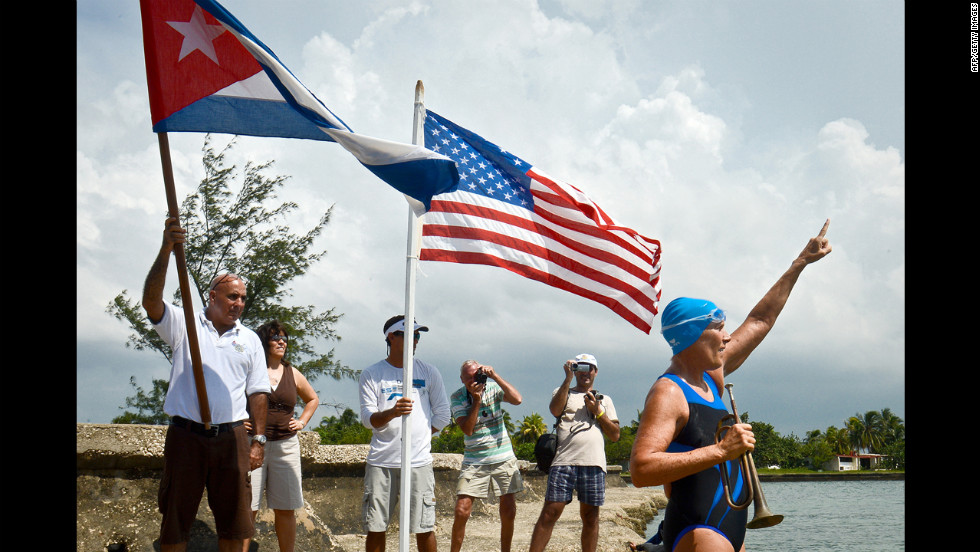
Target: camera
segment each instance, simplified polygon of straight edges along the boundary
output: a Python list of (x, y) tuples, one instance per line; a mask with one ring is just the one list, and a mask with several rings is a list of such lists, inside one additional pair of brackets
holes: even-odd
[(574, 365), (571, 371), (580, 372), (588, 372), (592, 369), (592, 365), (588, 363), (579, 362)]
[(481, 366), (473, 376), (473, 381), (478, 384), (485, 384), (488, 378), (487, 374)]
[(590, 390), (589, 392), (592, 396), (594, 400), (598, 401), (602, 401), (604, 397), (603, 395), (598, 393), (594, 390)]

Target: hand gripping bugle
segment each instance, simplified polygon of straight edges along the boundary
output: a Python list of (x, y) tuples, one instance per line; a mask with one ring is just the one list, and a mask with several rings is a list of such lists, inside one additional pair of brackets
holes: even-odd
[[(774, 514), (770, 511), (765, 498), (752, 456), (750, 451), (746, 451), (739, 459), (741, 467), (741, 473), (745, 474), (748, 495), (744, 502), (736, 504), (731, 494), (729, 483), (728, 469), (724, 465), (720, 466), (724, 491), (724, 497), (729, 506), (737, 511), (747, 508), (750, 503), (754, 503), (755, 507), (753, 517), (745, 526), (749, 529), (754, 529), (774, 526), (782, 521), (783, 516)], [(719, 441), (723, 431), (728, 430), (734, 423), (740, 423), (732, 390), (733, 384), (728, 382), (725, 386), (729, 393), (732, 409), (732, 414), (728, 414), (719, 421), (715, 436), (715, 443)], [(731, 420), (731, 425), (725, 422)]]

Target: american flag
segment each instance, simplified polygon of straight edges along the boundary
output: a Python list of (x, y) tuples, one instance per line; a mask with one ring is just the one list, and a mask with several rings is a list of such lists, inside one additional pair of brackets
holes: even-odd
[(548, 176), (522, 159), (429, 110), (425, 120), (425, 147), (455, 160), (459, 174), (459, 184), (448, 192), (433, 196), (430, 209), (422, 218), (423, 225), (420, 259), (426, 260), (497, 266), (605, 305), (645, 333), (650, 332), (660, 299), (661, 244), (617, 223), (577, 188)]

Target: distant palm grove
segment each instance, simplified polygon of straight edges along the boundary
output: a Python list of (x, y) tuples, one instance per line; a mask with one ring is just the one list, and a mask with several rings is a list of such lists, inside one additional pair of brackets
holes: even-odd
[[(783, 437), (771, 425), (760, 421), (749, 421), (747, 413), (742, 414), (742, 422), (751, 423), (757, 442), (753, 457), (759, 468), (776, 465), (783, 469), (818, 469), (835, 455), (878, 454), (887, 456), (878, 468), (905, 470), (905, 429), (903, 420), (886, 408), (880, 411), (870, 411), (852, 416), (843, 422), (841, 427), (831, 426), (824, 430), (814, 429), (801, 439), (793, 434)], [(319, 426), (314, 429), (321, 437), (321, 444), (365, 444), (370, 442), (372, 431), (361, 424), (357, 413), (348, 408), (340, 415), (322, 419)], [(516, 425), (505, 412), (505, 422), (516, 456), (522, 460), (534, 461), (534, 445), (538, 438), (550, 429), (540, 414), (532, 413)], [(634, 439), (639, 423), (639, 412), (636, 420), (621, 428), (620, 440), (614, 443), (607, 441), (605, 447), (607, 463), (627, 466)], [(432, 438), (432, 453), (463, 453), (463, 432), (454, 422)]]

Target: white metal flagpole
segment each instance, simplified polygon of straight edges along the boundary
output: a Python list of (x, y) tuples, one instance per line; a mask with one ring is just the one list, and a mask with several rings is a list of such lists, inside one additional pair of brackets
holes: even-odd
[[(403, 397), (413, 398), (413, 383), (415, 303), (415, 286), (421, 234), (421, 222), (416, 199), (405, 196), (409, 202), (406, 268), (405, 336), (403, 340), (403, 376), (402, 391)], [(411, 415), (404, 415), (402, 419), (401, 477), (400, 495), (399, 552), (408, 552), (410, 528), (411, 460)], [(413, 134), (413, 144), (420, 145), (424, 138), (423, 134), (425, 113), (423, 97), (424, 91), (421, 79), (416, 83)], [(413, 412), (422, 406), (413, 404)]]

